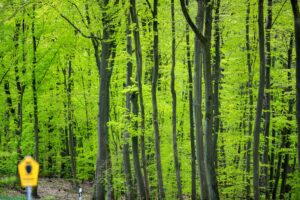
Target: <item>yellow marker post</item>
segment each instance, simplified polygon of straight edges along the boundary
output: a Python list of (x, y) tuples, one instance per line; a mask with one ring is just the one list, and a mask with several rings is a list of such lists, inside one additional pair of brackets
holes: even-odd
[(22, 186), (27, 188), (27, 199), (30, 200), (31, 200), (31, 194), (32, 186), (37, 186), (38, 180), (39, 169), (39, 165), (31, 156), (27, 156), (19, 163), (18, 167), (21, 183)]

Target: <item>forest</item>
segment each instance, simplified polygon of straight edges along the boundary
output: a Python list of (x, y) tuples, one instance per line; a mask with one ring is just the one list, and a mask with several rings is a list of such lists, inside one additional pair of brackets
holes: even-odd
[[(113, 199), (161, 199), (200, 199), (204, 200), (233, 199), (300, 199), (300, 12), (298, 0), (98, 0), (0, 0), (0, 198), (4, 190), (21, 190), (17, 166), (25, 156), (30, 155), (40, 163), (40, 178), (67, 180), (75, 191), (84, 182), (92, 183), (91, 198), (96, 200)], [(33, 189), (33, 196), (39, 196), (40, 186)]]

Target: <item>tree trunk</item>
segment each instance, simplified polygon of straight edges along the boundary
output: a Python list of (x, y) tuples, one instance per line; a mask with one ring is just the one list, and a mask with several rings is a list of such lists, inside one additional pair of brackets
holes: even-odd
[(212, 20), (212, 8), (213, 6), (211, 1), (207, 1), (206, 3), (205, 34), (206, 42), (204, 45), (204, 69), (205, 91), (205, 120), (204, 139), (205, 165), (207, 176), (206, 175), (207, 180), (209, 199), (219, 199), (218, 186), (215, 167), (214, 158), (214, 152), (216, 151), (213, 144), (214, 140), (213, 129), (213, 95), (212, 86), (211, 57), (210, 48), (211, 42)]
[(271, 57), (271, 41), (270, 43), (271, 38), (272, 16), (272, 0), (268, 0), (267, 18), (266, 27), (266, 57), (265, 80), (265, 84), (266, 90), (265, 95), (264, 108), (265, 112), (264, 113), (264, 145), (262, 163), (265, 167), (262, 167), (262, 178), (263, 186), (265, 187), (264, 192), (267, 200), (268, 199), (270, 198), (269, 187), (269, 171), (267, 165), (268, 167), (269, 161), (269, 141), (270, 119), (270, 102), (271, 98), (270, 91), (270, 79)]
[[(136, 4), (135, 0), (130, 0), (130, 5), (131, 3), (130, 10), (132, 22), (135, 24), (134, 35), (135, 48), (136, 62), (136, 77), (138, 89), (138, 93), (139, 101), (140, 108), (141, 114), (141, 129), (142, 133), (141, 138), (141, 145), (142, 157), (144, 176), (144, 184), (143, 186), (141, 181), (143, 178), (142, 174), (140, 171), (140, 167), (136, 168), (136, 176), (140, 180), (140, 184), (139, 188), (141, 197), (143, 199), (148, 199), (150, 198), (149, 189), (147, 163), (145, 149), (144, 133), (145, 129), (145, 119), (144, 102), (143, 98), (142, 79), (142, 71), (143, 67), (142, 54), (141, 44), (140, 42), (139, 23), (136, 8)], [(139, 160), (138, 158), (137, 160), (136, 166), (140, 166)], [(134, 141), (138, 141), (138, 138), (132, 140)], [(134, 145), (137, 146), (137, 152), (138, 150), (138, 144)], [(138, 155), (137, 153), (137, 159)]]
[(292, 8), (294, 16), (294, 26), (295, 36), (296, 56), (296, 119), (297, 123), (298, 141), (298, 168), (300, 171), (300, 12), (298, 2), (298, 0), (291, 0)]
[[(292, 134), (292, 129), (291, 125), (292, 121), (293, 105), (294, 107), (293, 103), (294, 99), (290, 98), (288, 100), (288, 108), (287, 119), (289, 122), (284, 129), (284, 133), (285, 141), (284, 148), (289, 149), (291, 144), (290, 138), (291, 132)], [(288, 52), (287, 58), (288, 57), (287, 61), (288, 79), (288, 84), (289, 84), (284, 93), (287, 93), (283, 96), (288, 96), (288, 94), (292, 92), (292, 79), (290, 69), (291, 71), (292, 65), (292, 58), (293, 42), (294, 44), (293, 38), (294, 38), (293, 34), (291, 34)], [(280, 193), (280, 199), (285, 199), (284, 196), (286, 192), (286, 188), (287, 186), (286, 182), (289, 168), (289, 153), (286, 153), (284, 158), (282, 176), (281, 174), (282, 178)]]
[(73, 183), (75, 186), (76, 172), (76, 151), (75, 140), (74, 142), (75, 137), (73, 131), (74, 130), (73, 125), (73, 107), (72, 103), (71, 98), (72, 89), (74, 84), (72, 76), (73, 71), (72, 66), (72, 61), (70, 60), (68, 61), (68, 65), (67, 72), (68, 70), (67, 89), (67, 103), (68, 123), (69, 143), (69, 148), (71, 163), (71, 167)]
[[(94, 197), (96, 200), (105, 199), (105, 195), (106, 173), (110, 173), (108, 168), (110, 165), (110, 156), (108, 156), (109, 152), (109, 145), (108, 128), (107, 124), (109, 120), (110, 106), (109, 88), (112, 71), (109, 67), (109, 58), (111, 53), (112, 43), (111, 39), (113, 34), (111, 28), (113, 27), (109, 26), (111, 19), (108, 15), (105, 11), (102, 14), (103, 31), (102, 34), (103, 39), (101, 43), (102, 48), (101, 56), (100, 60), (99, 47), (99, 43), (96, 39), (92, 39), (94, 49), (94, 53), (96, 61), (99, 74), (100, 87), (99, 91), (98, 108), (98, 152), (96, 166), (95, 189)], [(104, 2), (99, 2), (100, 8), (105, 10), (109, 2), (108, 0), (104, 0)]]
[(163, 183), (163, 179), (161, 162), (160, 143), (160, 137), (158, 119), (157, 97), (157, 87), (158, 73), (159, 65), (158, 44), (158, 25), (157, 16), (158, 4), (158, 0), (154, 0), (153, 7), (153, 58), (154, 64), (152, 74), (152, 93), (153, 119), (154, 134), (155, 142), (155, 147), (156, 163), (157, 175), (158, 185), (159, 199), (164, 199), (165, 195)]
[(253, 74), (251, 60), (251, 56), (250, 33), (249, 29), (250, 9), (250, 0), (247, 0), (246, 20), (246, 42), (247, 58), (248, 78), (248, 83), (247, 83), (249, 99), (249, 109), (248, 128), (248, 137), (246, 147), (246, 199), (250, 199), (250, 157), (251, 142), (250, 137), (252, 133), (253, 110), (253, 94), (252, 90)]
[[(34, 157), (37, 162), (39, 161), (39, 128), (38, 123), (39, 125), (38, 114), (38, 102), (36, 84), (36, 71), (37, 57), (36, 59), (37, 46), (35, 32), (35, 4), (33, 4), (32, 10), (33, 8), (32, 27), (32, 32), (33, 58), (32, 63), (33, 67), (32, 72), (32, 83), (33, 99), (33, 103), (34, 123), (34, 132), (35, 148)], [(37, 193), (38, 187), (34, 187), (32, 193), (34, 197), (37, 197), (38, 195)]]
[(254, 131), (253, 136), (254, 136), (253, 151), (253, 179), (254, 195), (254, 199), (257, 200), (260, 198), (259, 183), (259, 147), (260, 125), (262, 113), (263, 97), (264, 93), (265, 79), (265, 48), (264, 27), (264, 5), (263, 7), (264, 1), (262, 0), (258, 0), (258, 17), (259, 39), (259, 46), (260, 68), (260, 77), (258, 95), (256, 111), (256, 115)]
[[(189, 89), (188, 93), (189, 99), (189, 115), (190, 131), (190, 135), (191, 155), (191, 198), (192, 200), (196, 200), (197, 193), (196, 190), (196, 164), (195, 145), (194, 125), (193, 108), (193, 89), (192, 70), (191, 54), (190, 47), (190, 43), (189, 26), (187, 22), (186, 25), (186, 42), (187, 50), (186, 48), (187, 54), (188, 76)], [(189, 0), (186, 0), (186, 6), (190, 5), (189, 4)]]
[(220, 1), (222, 0), (216, 0), (215, 15), (215, 55), (214, 76), (214, 91), (213, 95), (214, 103), (214, 125), (213, 146), (213, 151), (214, 149), (213, 156), (213, 157), (216, 169), (217, 167), (218, 156), (217, 153), (217, 142), (219, 130), (220, 118), (220, 111), (219, 106), (220, 108), (219, 96), (220, 66), (221, 59), (220, 50), (220, 29), (219, 24), (220, 16), (219, 18)]
[(178, 156), (177, 143), (177, 120), (176, 115), (177, 111), (176, 110), (177, 102), (176, 98), (175, 81), (176, 51), (176, 45), (175, 24), (175, 17), (174, 4), (174, 0), (171, 0), (171, 8), (172, 28), (172, 58), (171, 79), (171, 86), (170, 86), (172, 97), (172, 137), (173, 145), (174, 165), (176, 173), (177, 191), (177, 198), (183, 200), (182, 191), (181, 181), (180, 170), (180, 165)]
[[(126, 199), (129, 200), (133, 199), (132, 193), (133, 189), (132, 179), (130, 163), (129, 141), (129, 134), (127, 130), (126, 130), (123, 135), (124, 139), (123, 150), (123, 155), (124, 173), (126, 180)], [(128, 16), (126, 32), (127, 32), (127, 52), (129, 56), (131, 57), (132, 53), (132, 47), (131, 32), (129, 28), (130, 24), (130, 17)], [(132, 63), (130, 58), (127, 61), (127, 70), (126, 83), (126, 87), (130, 87), (132, 85), (131, 81), (132, 71)], [(130, 100), (130, 94), (128, 91), (126, 94), (126, 102), (127, 116), (128, 114), (127, 120), (131, 120), (130, 119), (129, 115), (131, 111)]]

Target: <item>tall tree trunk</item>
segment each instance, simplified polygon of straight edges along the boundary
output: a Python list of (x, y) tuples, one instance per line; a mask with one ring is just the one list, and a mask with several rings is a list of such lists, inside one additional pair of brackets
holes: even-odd
[[(287, 124), (283, 131), (285, 139), (284, 148), (289, 149), (291, 144), (290, 137), (292, 130), (291, 126), (292, 120), (293, 106), (293, 98), (289, 97), (288, 102), (288, 108), (287, 119), (290, 123)], [(285, 91), (286, 95), (283, 96), (288, 96), (288, 94), (292, 92), (292, 82), (291, 84), (292, 79), (290, 69), (291, 71), (292, 65), (292, 58), (293, 42), (294, 44), (293, 38), (294, 38), (293, 34), (291, 34), (288, 52), (287, 58), (288, 57), (287, 61), (288, 79), (288, 86)], [(288, 152), (285, 154), (284, 161), (282, 167), (283, 168), (282, 173), (282, 179), (280, 193), (280, 199), (286, 199), (284, 198), (286, 191), (286, 187), (287, 187), (286, 183), (289, 167), (289, 158), (290, 156)]]
[[(32, 85), (33, 99), (33, 103), (34, 123), (34, 132), (35, 148), (34, 157), (37, 162), (39, 161), (39, 128), (38, 123), (39, 125), (38, 114), (38, 101), (36, 85), (36, 71), (37, 57), (36, 59), (37, 46), (35, 32), (35, 4), (33, 4), (32, 11), (33, 11), (32, 24), (32, 40), (33, 54), (32, 67), (33, 65), (32, 74)], [(38, 196), (37, 191), (38, 187), (34, 187), (32, 193), (34, 197), (37, 197)]]
[(177, 102), (176, 98), (175, 81), (175, 76), (176, 56), (176, 45), (175, 24), (175, 15), (174, 4), (174, 0), (171, 0), (171, 8), (172, 28), (172, 58), (171, 79), (171, 86), (170, 86), (172, 97), (172, 133), (173, 146), (174, 164), (176, 175), (178, 199), (179, 199), (183, 200), (182, 191), (181, 181), (180, 170), (180, 165), (178, 156), (177, 143), (177, 125), (176, 110)]
[(161, 162), (160, 141), (160, 137), (158, 119), (157, 97), (157, 87), (158, 73), (159, 65), (158, 44), (158, 22), (157, 18), (158, 4), (158, 0), (154, 0), (153, 7), (153, 58), (154, 64), (152, 74), (152, 96), (153, 116), (153, 122), (155, 142), (156, 167), (157, 171), (158, 189), (159, 195), (159, 199), (164, 199), (165, 195), (163, 183), (163, 179)]
[[(191, 155), (191, 198), (192, 200), (196, 200), (197, 193), (196, 190), (196, 164), (195, 145), (194, 125), (193, 108), (193, 88), (192, 69), (191, 54), (190, 45), (190, 41), (189, 26), (187, 22), (186, 25), (186, 44), (187, 48), (186, 51), (188, 70), (188, 77), (189, 89), (188, 93), (189, 99), (189, 115), (190, 131), (190, 135)], [(189, 0), (186, 0), (186, 6), (190, 5), (189, 4)]]
[[(21, 157), (21, 147), (20, 149), (21, 142), (21, 138), (23, 130), (23, 96), (25, 88), (25, 86), (23, 82), (21, 82), (20, 74), (19, 69), (20, 71), (20, 63), (18, 59), (17, 52), (19, 48), (19, 44), (20, 32), (21, 26), (22, 26), (22, 30), (23, 36), (22, 42), (23, 46), (24, 46), (25, 40), (24, 31), (25, 33), (25, 24), (24, 19), (22, 23), (22, 24), (18, 21), (16, 23), (16, 28), (15, 33), (13, 38), (15, 50), (14, 48), (14, 66), (15, 76), (17, 92), (18, 92), (18, 97), (17, 116), (17, 120), (15, 121), (17, 124), (16, 132), (17, 142), (17, 157), (19, 162), (22, 158)], [(23, 65), (22, 74), (24, 75), (25, 71), (24, 67), (25, 63), (25, 54), (24, 47), (23, 47), (22, 57), (23, 61)]]
[(219, 106), (220, 108), (219, 96), (220, 66), (221, 57), (220, 52), (220, 29), (219, 24), (220, 16), (219, 18), (220, 1), (222, 0), (216, 0), (215, 15), (215, 55), (214, 76), (214, 91), (213, 95), (214, 103), (214, 125), (213, 146), (213, 151), (214, 149), (213, 156), (213, 157), (216, 169), (217, 167), (217, 162), (218, 158), (217, 151), (217, 142), (219, 130), (220, 122), (220, 111)]
[(272, 16), (272, 0), (268, 0), (267, 18), (266, 27), (266, 57), (265, 80), (265, 84), (266, 90), (265, 94), (264, 109), (265, 110), (264, 115), (264, 144), (263, 155), (262, 164), (265, 166), (262, 169), (263, 186), (265, 187), (264, 191), (265, 193), (266, 199), (270, 199), (269, 186), (269, 171), (267, 165), (268, 167), (269, 159), (269, 141), (270, 119), (270, 103), (271, 99), (270, 88), (270, 79), (271, 57), (271, 38)]
[[(130, 163), (129, 141), (128, 141), (130, 137), (129, 136), (128, 130), (124, 131), (124, 136), (123, 153), (124, 173), (126, 180), (126, 199), (129, 200), (133, 199), (132, 193), (133, 189), (132, 179)], [(132, 53), (132, 45), (131, 32), (129, 28), (130, 24), (130, 17), (128, 16), (126, 32), (127, 34), (127, 52), (129, 56), (131, 57)], [(130, 58), (127, 61), (127, 68), (126, 83), (126, 87), (130, 87), (132, 84), (131, 80), (132, 72), (132, 63)], [(126, 103), (127, 115), (128, 115), (127, 119), (130, 120), (130, 119), (129, 115), (131, 111), (130, 100), (130, 94), (128, 91), (126, 94)]]
[(300, 171), (300, 12), (298, 2), (298, 0), (291, 0), (291, 3), (294, 16), (294, 29), (295, 35), (296, 55), (296, 119), (297, 123), (298, 141), (298, 168)]
[(260, 125), (262, 113), (263, 99), (265, 83), (265, 48), (264, 27), (264, 0), (258, 0), (258, 17), (259, 39), (259, 46), (260, 68), (260, 77), (258, 95), (256, 111), (256, 115), (254, 131), (253, 136), (254, 136), (253, 151), (253, 179), (254, 195), (254, 199), (257, 200), (260, 198), (259, 183), (259, 147)]
[(250, 0), (247, 0), (246, 20), (246, 42), (247, 58), (248, 78), (248, 83), (247, 83), (249, 99), (249, 109), (248, 128), (248, 138), (246, 146), (246, 199), (250, 199), (250, 157), (251, 151), (250, 153), (251, 146), (251, 142), (250, 137), (252, 133), (253, 109), (253, 97), (252, 86), (253, 74), (251, 60), (251, 56), (250, 33), (249, 29), (250, 23), (249, 25), (250, 13)]
[(109, 166), (110, 166), (109, 145), (108, 128), (107, 124), (109, 120), (110, 106), (110, 98), (109, 94), (110, 88), (109, 88), (112, 71), (109, 67), (109, 59), (113, 45), (113, 40), (111, 40), (113, 35), (112, 25), (110, 25), (112, 19), (111, 18), (106, 11), (109, 1), (109, 0), (98, 1), (100, 8), (104, 10), (102, 14), (102, 20), (103, 28), (102, 33), (101, 50), (101, 60), (100, 58), (99, 45), (99, 41), (95, 39), (92, 39), (94, 49), (94, 53), (99, 74), (100, 87), (99, 91), (98, 108), (98, 152), (96, 166), (95, 188), (95, 192), (94, 197), (96, 200), (105, 199), (105, 188), (107, 171), (110, 171)]
[(212, 21), (212, 8), (213, 6), (211, 1), (206, 1), (206, 7), (205, 14), (206, 12), (205, 25), (205, 31), (204, 35), (207, 41), (204, 45), (204, 69), (205, 91), (205, 116), (204, 141), (205, 161), (205, 165), (207, 176), (206, 175), (207, 180), (209, 199), (219, 199), (218, 186), (216, 174), (216, 170), (214, 160), (214, 152), (216, 151), (213, 144), (214, 140), (213, 129), (213, 98), (212, 83), (211, 60), (211, 54), (210, 49), (211, 43)]
[[(137, 149), (135, 150), (137, 151), (136, 158), (137, 158), (135, 168), (136, 172), (136, 177), (139, 184), (139, 191), (142, 199), (149, 199), (149, 186), (146, 156), (145, 149), (144, 133), (145, 129), (145, 119), (144, 102), (143, 98), (142, 79), (142, 73), (143, 65), (142, 56), (142, 52), (140, 40), (139, 25), (138, 17), (136, 8), (136, 4), (135, 0), (130, 0), (130, 11), (132, 22), (135, 24), (135, 28), (133, 32), (134, 34), (135, 51), (136, 59), (136, 78), (138, 89), (138, 96), (135, 98), (139, 98), (139, 102), (141, 115), (141, 129), (142, 133), (141, 138), (141, 145), (142, 157), (144, 176), (144, 186), (142, 183), (143, 176), (140, 170), (140, 163), (138, 155), (138, 143), (134, 145)], [(133, 138), (133, 142), (138, 142), (138, 138)]]
[[(207, 175), (205, 167), (204, 156), (204, 149), (203, 132), (202, 117), (203, 119), (202, 110), (202, 77), (203, 55), (203, 47), (199, 39), (195, 35), (194, 56), (194, 113), (196, 133), (196, 150), (198, 166), (198, 171), (200, 179), (200, 183), (201, 199), (208, 199), (208, 189), (206, 177)], [(196, 23), (197, 27), (202, 34), (204, 26), (204, 13), (205, 9), (203, 0), (198, 1), (198, 9), (196, 19)]]
[(74, 185), (76, 177), (76, 153), (75, 140), (74, 142), (75, 137), (73, 131), (74, 130), (73, 125), (73, 107), (72, 103), (71, 98), (72, 89), (74, 84), (72, 76), (73, 71), (72, 66), (72, 62), (70, 59), (68, 62), (67, 73), (68, 71), (67, 88), (67, 108), (68, 123), (69, 143), (69, 148), (71, 163), (72, 180)]

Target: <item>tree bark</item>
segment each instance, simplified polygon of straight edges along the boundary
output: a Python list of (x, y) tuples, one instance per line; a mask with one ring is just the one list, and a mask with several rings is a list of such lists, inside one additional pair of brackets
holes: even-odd
[(106, 12), (107, 7), (109, 0), (98, 1), (100, 7), (103, 11), (102, 16), (102, 22), (103, 26), (102, 35), (103, 39), (101, 42), (102, 50), (100, 59), (99, 45), (99, 41), (95, 39), (91, 39), (93, 44), (94, 49), (94, 53), (99, 74), (99, 79), (100, 83), (98, 105), (98, 152), (96, 165), (95, 188), (94, 199), (98, 200), (105, 199), (106, 173), (110, 170), (109, 168), (110, 164), (109, 147), (108, 127), (107, 124), (109, 120), (110, 106), (110, 95), (109, 97), (110, 86), (109, 88), (112, 71), (109, 67), (109, 60), (113, 43), (112, 37), (113, 33), (111, 22), (111, 19)]
[[(139, 167), (137, 168), (136, 169), (136, 175), (140, 175), (139, 176), (135, 176), (140, 180), (140, 184), (139, 188), (141, 197), (143, 199), (150, 199), (149, 188), (148, 172), (147, 167), (147, 160), (145, 150), (144, 131), (145, 133), (145, 119), (144, 102), (143, 98), (142, 79), (142, 71), (143, 67), (142, 52), (140, 40), (139, 24), (137, 12), (136, 8), (136, 4), (135, 0), (130, 0), (130, 12), (132, 21), (135, 25), (135, 28), (133, 32), (134, 34), (135, 51), (136, 59), (136, 76), (138, 91), (138, 96), (135, 98), (139, 98), (139, 102), (141, 115), (141, 132), (142, 130), (141, 141), (142, 160), (143, 166), (144, 178), (143, 177)], [(145, 185), (142, 185), (142, 179), (144, 179), (144, 184)], [(138, 141), (138, 138), (137, 138), (132, 141)], [(138, 162), (136, 166), (140, 166), (140, 162), (139, 164)], [(138, 144), (134, 145), (137, 146), (137, 152), (138, 150)], [(139, 162), (139, 159), (136, 161)], [(138, 159), (138, 155), (137, 153), (137, 157)]]
[(246, 199), (250, 199), (250, 157), (251, 142), (250, 138), (252, 133), (253, 110), (253, 94), (252, 90), (253, 74), (251, 60), (251, 54), (250, 33), (249, 26), (250, 12), (250, 0), (247, 0), (246, 19), (246, 42), (247, 58), (248, 78), (248, 84), (247, 82), (249, 101), (249, 108), (248, 129), (248, 137), (246, 147)]
[(263, 3), (264, 5), (264, 0), (258, 0), (258, 17), (259, 39), (259, 46), (260, 68), (260, 79), (259, 84), (258, 95), (256, 111), (256, 115), (254, 131), (253, 136), (254, 136), (253, 149), (253, 181), (254, 199), (257, 200), (260, 198), (259, 183), (259, 144), (260, 138), (259, 140), (260, 132), (260, 125), (262, 113), (263, 99), (265, 83), (265, 52), (264, 19), (264, 8)]
[(74, 142), (75, 137), (73, 131), (74, 130), (73, 125), (73, 107), (72, 103), (71, 98), (72, 89), (74, 84), (72, 76), (73, 71), (72, 66), (72, 62), (70, 59), (68, 62), (67, 72), (68, 70), (67, 89), (67, 103), (68, 123), (69, 143), (69, 149), (71, 161), (71, 169), (72, 173), (73, 183), (75, 186), (76, 172), (76, 151), (75, 140)]
[(213, 147), (212, 147), (214, 151), (213, 154), (213, 158), (215, 165), (216, 169), (217, 167), (218, 156), (217, 153), (217, 143), (219, 130), (220, 122), (220, 112), (219, 91), (220, 71), (220, 64), (221, 60), (220, 49), (220, 29), (219, 24), (220, 16), (219, 18), (220, 1), (222, 0), (216, 0), (215, 15), (215, 54), (214, 75), (214, 90), (213, 94), (214, 104), (214, 134), (212, 140), (213, 138)]
[[(289, 149), (291, 145), (290, 136), (292, 132), (292, 128), (291, 125), (292, 121), (293, 105), (294, 107), (293, 102), (294, 100), (290, 97), (289, 96), (288, 103), (288, 108), (287, 119), (289, 122), (286, 126), (283, 131), (284, 133), (283, 137), (285, 137), (284, 148)], [(292, 79), (290, 69), (291, 71), (292, 65), (292, 52), (293, 48), (294, 38), (293, 34), (291, 34), (288, 52), (287, 66), (286, 67), (288, 71), (288, 84), (289, 84), (284, 93), (287, 93), (283, 96), (288, 96), (288, 94), (292, 92)], [(282, 177), (280, 193), (280, 199), (285, 199), (286, 188), (287, 186), (286, 182), (288, 174), (289, 166), (289, 157), (290, 157), (289, 153), (285, 153), (284, 161), (282, 167), (283, 168), (281, 176)]]
[(291, 3), (294, 16), (294, 28), (295, 36), (296, 56), (296, 119), (297, 123), (298, 141), (298, 148), (297, 146), (298, 152), (298, 170), (300, 170), (300, 12), (298, 2), (298, 0), (291, 0)]
[[(133, 189), (132, 179), (130, 163), (129, 141), (128, 141), (130, 137), (128, 131), (126, 130), (123, 135), (124, 139), (124, 142), (122, 151), (123, 155), (124, 173), (126, 181), (126, 199), (129, 200), (133, 199), (132, 193)], [(131, 57), (132, 53), (132, 45), (131, 32), (129, 27), (130, 25), (130, 17), (128, 16), (126, 32), (127, 36), (127, 52), (129, 56)], [(132, 84), (131, 80), (132, 72), (132, 63), (130, 58), (127, 61), (127, 68), (126, 83), (126, 87), (130, 87)], [(126, 94), (126, 100), (127, 118), (128, 122), (130, 119), (129, 115), (131, 111), (130, 100), (130, 94), (128, 91)]]
[(269, 170), (267, 166), (268, 166), (269, 160), (269, 142), (270, 120), (270, 105), (271, 101), (270, 86), (270, 79), (271, 57), (271, 39), (272, 17), (272, 0), (268, 0), (267, 18), (266, 27), (266, 58), (265, 79), (265, 86), (266, 90), (265, 94), (264, 117), (264, 144), (263, 155), (262, 164), (264, 164), (264, 167), (262, 167), (262, 171), (263, 185), (265, 187), (264, 192), (267, 200), (268, 199), (270, 198), (269, 187)]
[(205, 91), (205, 118), (204, 139), (205, 165), (207, 176), (206, 175), (207, 180), (209, 199), (219, 199), (218, 186), (216, 174), (216, 170), (213, 156), (215, 151), (213, 143), (214, 138), (213, 131), (213, 96), (212, 83), (211, 60), (211, 54), (210, 49), (211, 43), (212, 21), (212, 8), (213, 6), (211, 1), (206, 1), (206, 6), (205, 31), (204, 35), (207, 41), (204, 45), (204, 69)]
[(172, 97), (172, 137), (173, 145), (174, 165), (176, 173), (177, 191), (177, 198), (183, 200), (182, 191), (181, 180), (180, 169), (180, 165), (178, 156), (177, 143), (177, 120), (176, 116), (177, 110), (176, 111), (177, 102), (176, 98), (175, 81), (175, 76), (176, 56), (176, 45), (175, 24), (175, 15), (174, 4), (174, 0), (171, 0), (171, 8), (172, 28), (172, 58), (171, 79), (171, 84), (170, 88)]
[[(189, 26), (187, 22), (186, 24), (186, 44), (187, 48), (186, 51), (188, 70), (188, 77), (189, 89), (188, 93), (189, 99), (189, 111), (190, 135), (191, 155), (191, 198), (192, 200), (196, 200), (197, 193), (196, 190), (196, 164), (195, 145), (194, 125), (193, 108), (193, 88), (192, 69), (191, 54), (190, 45), (190, 41)], [(189, 0), (186, 0), (186, 6), (190, 5), (189, 4)]]
[(154, 0), (153, 7), (153, 58), (154, 64), (152, 74), (152, 99), (153, 115), (152, 113), (154, 131), (155, 145), (156, 164), (158, 185), (159, 199), (164, 199), (165, 195), (163, 183), (163, 179), (161, 162), (160, 141), (160, 137), (158, 119), (157, 97), (157, 87), (158, 73), (159, 65), (158, 44), (158, 23), (157, 19), (158, 5), (158, 0)]
[[(34, 123), (34, 132), (35, 148), (34, 157), (37, 162), (39, 161), (39, 128), (38, 109), (38, 101), (36, 85), (36, 68), (37, 60), (36, 56), (37, 48), (36, 38), (35, 31), (35, 4), (33, 4), (32, 11), (33, 11), (32, 24), (32, 40), (33, 54), (32, 67), (33, 65), (32, 74), (32, 85), (33, 99), (33, 103)], [(32, 193), (34, 197), (37, 197), (38, 196), (37, 189), (38, 191), (38, 187), (34, 187)]]

